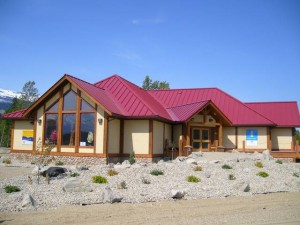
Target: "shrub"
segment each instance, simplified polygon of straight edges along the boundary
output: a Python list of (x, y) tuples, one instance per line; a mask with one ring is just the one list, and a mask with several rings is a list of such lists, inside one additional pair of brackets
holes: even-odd
[(295, 173), (294, 171), (293, 176), (297, 177), (300, 177), (300, 174), (296, 172)]
[(7, 158), (3, 160), (3, 163), (7, 164), (11, 164), (11, 160), (8, 158)]
[(20, 190), (20, 188), (16, 186), (8, 185), (4, 187), (6, 193), (19, 192)]
[(55, 164), (56, 166), (60, 166), (64, 165), (64, 162), (63, 162), (59, 160), (60, 161), (56, 161)]
[(257, 175), (263, 177), (264, 177), (264, 178), (269, 176), (269, 174), (267, 172), (261, 171), (256, 174)]
[(113, 169), (109, 169), (107, 172), (108, 175), (110, 176), (114, 176), (118, 174), (118, 172), (117, 171)]
[(257, 162), (256, 161), (255, 166), (259, 168), (263, 168), (263, 163), (261, 162)]
[(228, 177), (229, 180), (235, 180), (237, 178), (233, 175), (235, 174), (229, 174)]
[(136, 159), (135, 161), (135, 153), (133, 150), (130, 154), (129, 159), (130, 160), (128, 160), (131, 165), (135, 163)]
[(277, 161), (276, 159), (276, 163), (281, 164), (283, 163), (283, 161), (278, 159)]
[(93, 183), (108, 183), (107, 179), (105, 177), (99, 176), (94, 176), (92, 177)]
[(127, 185), (125, 181), (122, 181), (119, 185), (119, 189), (127, 189)]
[(193, 176), (188, 176), (187, 179), (188, 182), (192, 182), (197, 183), (201, 181), (201, 179), (197, 177)]
[(229, 165), (227, 164), (225, 164), (221, 167), (224, 169), (231, 169), (233, 168)]
[(72, 172), (71, 170), (70, 175), (72, 177), (78, 177), (80, 174), (76, 172)]
[(202, 171), (202, 167), (200, 166), (196, 166), (194, 169), (194, 171), (198, 172), (201, 171)]
[(147, 178), (142, 178), (142, 183), (145, 184), (150, 184), (151, 183), (150, 180), (146, 179)]
[(160, 175), (164, 175), (164, 172), (160, 170), (156, 169), (155, 169), (151, 171), (150, 174), (156, 176)]

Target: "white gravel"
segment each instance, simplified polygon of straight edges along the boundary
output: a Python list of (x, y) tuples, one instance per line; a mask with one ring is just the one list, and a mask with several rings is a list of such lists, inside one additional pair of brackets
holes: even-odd
[[(257, 194), (276, 192), (296, 192), (300, 191), (300, 178), (293, 176), (293, 173), (300, 173), (300, 169), (296, 164), (286, 161), (282, 164), (275, 163), (276, 160), (260, 160), (265, 167), (258, 169), (255, 165), (257, 154), (236, 153), (204, 153), (202, 157), (195, 158), (196, 163), (202, 167), (202, 172), (194, 172), (195, 164), (188, 164), (185, 160), (181, 161), (177, 160), (167, 162), (134, 164), (129, 168), (121, 168), (115, 169), (120, 173), (115, 176), (107, 176), (108, 165), (90, 166), (89, 170), (77, 171), (81, 175), (76, 178), (92, 186), (93, 191), (88, 193), (80, 192), (76, 192), (72, 193), (63, 191), (63, 186), (71, 176), (68, 176), (60, 179), (52, 178), (49, 185), (42, 176), (39, 186), (37, 183), (37, 178), (30, 173), (6, 179), (0, 181), (0, 211), (15, 211), (38, 210), (44, 210), (72, 204), (96, 204), (101, 203), (101, 194), (105, 187), (109, 186), (118, 197), (123, 197), (122, 203), (135, 203), (166, 200), (172, 200), (171, 195), (171, 189), (185, 190), (187, 193), (183, 199), (220, 198), (230, 196), (247, 196)], [(25, 208), (19, 207), (24, 195), (30, 194), (35, 201), (35, 208)], [(98, 184), (92, 183), (92, 176), (97, 175), (105, 176), (108, 180), (108, 184)], [(4, 187), (7, 185), (17, 185), (22, 191), (13, 193), (5, 193)], [(186, 181), (186, 176), (193, 175), (201, 179), (200, 183), (190, 183)], [(158, 176), (154, 176), (149, 173), (154, 169), (158, 169), (164, 172), (164, 175)], [(243, 192), (240, 187), (244, 184), (250, 184), (250, 192)], [(256, 175), (259, 171), (264, 171), (268, 173), (269, 177), (263, 178)], [(124, 180), (127, 185), (127, 189), (119, 189), (118, 186)], [(234, 174), (237, 180), (228, 180), (228, 174)], [(232, 166), (232, 169), (226, 170), (221, 167), (225, 164)], [(33, 184), (28, 184), (28, 176), (32, 176)], [(142, 179), (150, 180), (151, 184), (143, 184)], [(22, 164), (18, 165), (16, 161), (12, 164), (25, 167), (30, 165)], [(205, 177), (205, 171), (211, 174), (210, 178)], [(72, 165), (67, 165), (62, 167), (69, 169)], [(211, 161), (216, 158), (219, 162)], [(0, 165), (0, 171), (4, 164)]]

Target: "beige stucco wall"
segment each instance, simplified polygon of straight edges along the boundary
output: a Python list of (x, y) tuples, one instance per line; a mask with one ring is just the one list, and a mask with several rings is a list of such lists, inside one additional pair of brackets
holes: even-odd
[(13, 149), (16, 150), (33, 150), (33, 144), (23, 144), (22, 142), (22, 138), (23, 132), (24, 130), (33, 131), (33, 125), (28, 121), (15, 121), (14, 128), (14, 136)]
[(226, 148), (230, 148), (235, 149), (236, 147), (236, 142), (235, 127), (223, 127), (223, 146)]
[(170, 148), (172, 145), (172, 140), (173, 142), (172, 137), (172, 126), (169, 124), (165, 124), (165, 141), (167, 138), (169, 145)]
[(116, 119), (109, 121), (108, 132), (108, 153), (119, 153), (120, 147), (119, 142), (120, 144), (120, 120)]
[(61, 152), (74, 153), (75, 153), (75, 148), (73, 147), (61, 147)]
[(94, 153), (94, 148), (79, 148), (79, 153)]
[(290, 150), (291, 149), (292, 135), (292, 128), (272, 128), (271, 131), (271, 137), (272, 145), (272, 149), (286, 150)]
[(245, 143), (245, 148), (251, 149), (266, 149), (267, 147), (267, 128), (265, 127), (239, 127), (238, 130), (238, 148), (243, 148), (243, 141), (247, 142), (246, 141), (246, 130), (249, 129), (256, 129), (258, 132), (258, 137), (257, 146), (247, 146)]
[(198, 114), (193, 117), (193, 122), (204, 122), (204, 117), (205, 116), (201, 115)]
[(163, 154), (164, 148), (164, 123), (156, 121), (154, 121), (153, 124), (153, 154)]
[(175, 145), (178, 149), (179, 143), (179, 138), (182, 134), (182, 125), (174, 125), (173, 128), (173, 136)]
[[(97, 109), (96, 124), (95, 123), (96, 134), (96, 153), (103, 153), (104, 134), (104, 110), (102, 110), (99, 106)], [(100, 124), (98, 123), (98, 119), (102, 119), (102, 124)]]
[(147, 120), (125, 120), (124, 123), (124, 153), (125, 153), (129, 154), (132, 150), (135, 151), (135, 154), (149, 154), (149, 121)]
[(44, 119), (43, 115), (44, 111), (44, 109), (45, 108), (41, 107), (37, 110), (37, 120), (41, 120), (42, 121), (41, 124), (36, 123), (36, 146), (39, 146), (38, 142), (40, 142), (41, 143), (43, 139), (43, 135)]

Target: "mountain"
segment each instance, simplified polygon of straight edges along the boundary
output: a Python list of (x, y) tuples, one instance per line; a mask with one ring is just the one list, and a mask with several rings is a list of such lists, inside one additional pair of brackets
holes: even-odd
[(5, 110), (11, 105), (13, 98), (18, 97), (20, 97), (21, 94), (10, 90), (7, 90), (0, 88), (0, 114), (4, 113)]

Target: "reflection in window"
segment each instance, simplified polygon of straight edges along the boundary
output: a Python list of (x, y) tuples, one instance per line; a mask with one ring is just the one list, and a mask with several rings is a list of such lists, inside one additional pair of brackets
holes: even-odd
[(47, 114), (46, 117), (46, 125), (45, 130), (46, 128), (45, 137), (45, 144), (50, 144), (48, 143), (57, 144), (57, 128), (58, 114)]
[(94, 109), (89, 105), (83, 100), (82, 99), (81, 106), (81, 110), (86, 111), (91, 111)]
[(63, 110), (76, 110), (76, 94), (72, 91), (69, 92), (64, 96), (63, 101), (64, 99), (63, 104)]
[(83, 113), (81, 114), (80, 133), (80, 146), (94, 146), (94, 120), (95, 114), (93, 113)]
[(56, 102), (52, 107), (47, 110), (47, 112), (54, 112), (52, 111), (57, 112), (58, 110), (58, 102)]
[(63, 114), (62, 132), (62, 145), (66, 145), (73, 146), (75, 145), (75, 129), (76, 119), (75, 114)]

